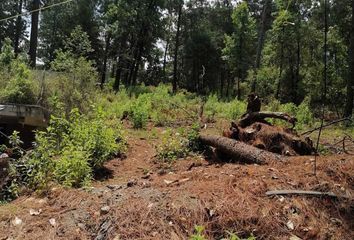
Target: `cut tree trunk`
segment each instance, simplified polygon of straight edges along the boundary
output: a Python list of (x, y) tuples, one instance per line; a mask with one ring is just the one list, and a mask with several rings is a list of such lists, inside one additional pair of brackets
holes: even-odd
[(243, 128), (247, 127), (251, 125), (256, 122), (267, 123), (265, 119), (268, 118), (272, 118), (284, 120), (294, 125), (295, 127), (296, 120), (297, 122), (296, 118), (292, 117), (285, 113), (279, 112), (253, 112), (245, 114), (239, 122), (238, 125)]
[(272, 153), (246, 144), (229, 138), (216, 136), (206, 135), (201, 134), (200, 137), (201, 142), (206, 145), (216, 148), (217, 150), (230, 156), (233, 160), (245, 163), (249, 163), (264, 164), (271, 161), (277, 161), (281, 160), (281, 156)]

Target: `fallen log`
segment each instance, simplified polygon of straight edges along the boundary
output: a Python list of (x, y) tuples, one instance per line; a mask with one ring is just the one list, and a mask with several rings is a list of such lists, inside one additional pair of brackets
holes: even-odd
[[(276, 190), (274, 191), (270, 191), (266, 192), (266, 196), (270, 196), (289, 195), (304, 195), (316, 197), (324, 197), (339, 198), (339, 196), (338, 196), (332, 192), (323, 192), (313, 191), (295, 190)], [(341, 198), (346, 198), (348, 197), (341, 196)]]
[(285, 113), (279, 112), (249, 112), (244, 115), (238, 123), (239, 126), (243, 128), (245, 128), (251, 125), (256, 122), (267, 123), (265, 119), (267, 118), (271, 118), (284, 120), (294, 125), (292, 126), (294, 127), (297, 121), (296, 118), (292, 117)]
[(263, 150), (257, 148), (249, 145), (245, 143), (228, 138), (224, 137), (208, 135), (201, 134), (199, 138), (202, 143), (215, 148), (219, 151), (226, 154), (236, 161), (247, 163), (265, 164), (270, 161), (278, 161), (283, 158), (279, 155)]

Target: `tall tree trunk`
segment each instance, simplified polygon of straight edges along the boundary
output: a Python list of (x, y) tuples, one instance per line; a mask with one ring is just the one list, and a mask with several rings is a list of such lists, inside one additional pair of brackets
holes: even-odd
[(115, 77), (115, 79), (114, 83), (113, 88), (116, 93), (119, 92), (120, 88), (120, 81), (122, 69), (121, 66), (121, 61), (118, 57), (117, 59), (116, 68)]
[(176, 93), (177, 91), (178, 72), (178, 59), (179, 41), (180, 35), (181, 19), (183, 4), (183, 0), (181, 0), (178, 11), (177, 29), (175, 43), (174, 62), (173, 80), (172, 85), (173, 89), (173, 93)]
[[(39, 11), (36, 11), (32, 13), (31, 22), (31, 27), (30, 46), (29, 52), (30, 62), (30, 66), (33, 68), (37, 67), (36, 66), (37, 49), (38, 43), (38, 35), (39, 15)], [(35, 10), (40, 8), (40, 0), (33, 0), (32, 6), (32, 10)]]
[[(21, 34), (22, 21), (22, 17), (20, 15), (17, 17), (16, 24), (16, 31), (14, 44), (14, 48), (15, 56), (17, 57), (19, 53), (19, 46)], [(22, 13), (23, 1), (24, 0), (19, 0), (18, 3), (18, 14), (20, 14)]]
[(166, 69), (167, 61), (167, 57), (169, 46), (169, 38), (166, 43), (165, 51), (164, 52), (163, 67), (163, 82), (165, 83), (167, 82)]
[(298, 30), (297, 37), (297, 50), (296, 69), (296, 73), (294, 87), (293, 91), (294, 91), (293, 101), (296, 105), (298, 102), (298, 88), (300, 81), (300, 74), (301, 56), (301, 44), (300, 40), (301, 38), (300, 33)]
[(241, 93), (240, 84), (242, 80), (243, 82), (243, 73), (244, 69), (243, 69), (245, 65), (243, 62), (243, 47), (244, 43), (243, 36), (244, 28), (244, 24), (242, 21), (241, 25), (242, 24), (240, 37), (239, 46), (240, 50), (239, 51), (239, 69), (237, 85), (237, 97), (239, 101), (241, 98)]
[[(284, 50), (284, 43), (282, 39), (281, 41), (281, 47), (280, 51), (281, 51), (279, 71), (279, 77), (277, 85), (276, 93), (275, 98), (277, 99), (279, 98), (281, 85), (283, 69)], [(283, 25), (283, 29), (282, 30), (284, 35), (284, 33), (285, 29)]]
[(271, 0), (266, 0), (264, 4), (261, 21), (258, 37), (257, 50), (255, 64), (254, 68), (255, 74), (252, 85), (252, 92), (254, 92), (256, 91), (256, 87), (257, 71), (259, 70), (260, 66), (263, 48), (265, 39), (266, 27), (267, 22), (269, 14), (269, 13), (271, 10)]
[(110, 40), (111, 38), (109, 32), (106, 37), (106, 42), (105, 47), (104, 58), (102, 70), (101, 75), (101, 90), (102, 88), (103, 90), (106, 79), (107, 67), (108, 56), (110, 45)]
[(221, 68), (220, 75), (220, 95), (221, 99), (223, 97), (223, 93), (225, 78), (225, 70), (222, 66)]
[(347, 97), (345, 111), (344, 115), (345, 117), (349, 117), (353, 115), (354, 99), (354, 0), (352, 0), (352, 21), (350, 39), (350, 57), (349, 55), (350, 61), (350, 75), (347, 82)]

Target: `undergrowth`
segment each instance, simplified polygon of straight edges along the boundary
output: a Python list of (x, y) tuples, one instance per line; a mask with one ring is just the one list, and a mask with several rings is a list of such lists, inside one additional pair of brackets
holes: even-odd
[[(118, 155), (123, 154), (126, 150), (126, 145), (125, 134), (122, 129), (120, 122), (116, 119), (112, 118), (100, 109), (92, 109), (92, 113), (89, 115), (80, 114), (77, 109), (73, 109), (70, 113), (68, 119), (63, 115), (58, 117), (52, 116), (49, 127), (44, 131), (40, 131), (36, 132), (36, 138), (34, 149), (26, 154), (11, 162), (12, 170), (10, 173), (12, 179), (6, 190), (7, 194), (6, 198), (11, 199), (19, 195), (18, 189), (23, 186), (35, 190), (46, 191), (53, 183), (57, 183), (67, 187), (79, 187), (88, 186), (93, 176), (94, 170), (102, 167), (104, 162)], [(20, 144), (16, 140), (16, 135), (13, 135), (12, 145)]]

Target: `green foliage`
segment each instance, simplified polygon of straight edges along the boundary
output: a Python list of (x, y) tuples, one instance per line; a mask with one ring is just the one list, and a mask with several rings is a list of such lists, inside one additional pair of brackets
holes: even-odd
[(151, 108), (151, 104), (150, 95), (148, 94), (141, 94), (137, 99), (132, 105), (131, 110), (131, 115), (133, 123), (133, 127), (138, 129), (141, 128), (145, 128), (149, 117), (149, 111)]
[(0, 56), (0, 88), (1, 86), (0, 95), (0, 101), (4, 103), (27, 104), (34, 104), (36, 101), (35, 92), (35, 88), (31, 74), (29, 69), (22, 58), (15, 59), (15, 55), (11, 46), (11, 42), (7, 39), (1, 51)]
[(28, 68), (25, 63), (24, 63), (19, 60), (14, 60), (11, 64), (11, 68), (12, 76), (6, 86), (0, 93), (1, 101), (6, 103), (27, 104), (35, 104), (36, 100), (34, 91), (34, 87), (33, 83), (30, 79), (30, 72)]
[(219, 101), (216, 95), (211, 95), (208, 99), (206, 103), (204, 109), (205, 115), (209, 121), (215, 121), (216, 117), (221, 118), (225, 118), (230, 120), (234, 120), (239, 118), (246, 112), (246, 108), (247, 106), (245, 102), (241, 101), (235, 99), (235, 100), (229, 102), (225, 102)]
[(187, 155), (189, 151), (188, 146), (188, 141), (183, 135), (183, 131), (177, 132), (176, 132), (171, 129), (166, 129), (162, 134), (160, 145), (156, 146), (157, 156), (158, 159), (164, 162), (170, 162), (179, 158), (183, 158)]
[(91, 46), (91, 41), (90, 43), (89, 37), (87, 33), (83, 31), (81, 26), (76, 26), (72, 32), (71, 33), (69, 38), (65, 40), (64, 41), (64, 46), (65, 50), (73, 54), (74, 56), (79, 57), (87, 57), (91, 52), (92, 54), (93, 50)]
[(70, 187), (78, 187), (85, 186), (89, 184), (92, 177), (92, 170), (87, 159), (91, 158), (88, 152), (77, 148), (77, 146), (71, 145), (65, 147), (61, 153), (59, 158), (55, 162), (55, 170), (54, 174), (57, 181), (65, 186)]
[(118, 154), (122, 154), (126, 149), (125, 139), (119, 123), (116, 120), (114, 129), (104, 113), (101, 109), (96, 110), (91, 116), (83, 115), (78, 113), (76, 108), (70, 114), (68, 119), (61, 117), (52, 117), (50, 124), (46, 132), (37, 132), (36, 137), (36, 146), (29, 158), (27, 168), (30, 169), (29, 184), (33, 189), (46, 189), (51, 182), (55, 181), (66, 186), (73, 187), (79, 187), (87, 185), (93, 174), (93, 170), (102, 166), (105, 161)]
[(95, 92), (95, 85), (98, 75), (96, 70), (93, 66), (91, 62), (82, 57), (77, 57), (70, 52), (58, 51), (57, 53), (57, 57), (52, 64), (52, 70), (56, 71), (57, 73), (51, 77), (51, 83), (46, 86), (49, 97), (49, 102), (53, 102), (50, 98), (57, 98), (58, 102), (64, 103), (65, 113), (68, 114), (73, 108), (77, 108), (82, 112), (88, 112), (91, 102), (94, 98)]
[[(309, 99), (306, 99), (298, 106), (292, 103), (282, 104), (277, 100), (273, 100), (266, 106), (266, 110), (276, 112), (283, 112), (295, 117), (298, 120), (296, 126), (296, 130), (301, 130), (305, 128), (306, 127), (311, 127), (314, 123), (315, 120), (312, 112), (309, 105)], [(279, 120), (275, 120), (276, 125), (277, 124), (284, 124), (284, 122)]]
[(206, 238), (203, 234), (203, 233), (205, 229), (205, 227), (201, 226), (195, 226), (195, 234), (193, 234), (190, 238), (190, 240), (206, 240)]
[[(235, 234), (231, 232), (227, 232), (229, 236), (227, 239), (230, 240), (243, 240)], [(256, 239), (252, 234), (250, 237), (243, 239), (246, 240), (256, 240)]]
[(6, 38), (1, 49), (0, 58), (0, 66), (2, 67), (10, 65), (10, 64), (15, 57), (15, 55), (12, 46), (11, 47), (12, 43), (11, 40), (8, 38)]
[(223, 50), (223, 54), (231, 71), (238, 77), (238, 81), (243, 81), (250, 66), (255, 50), (256, 28), (256, 22), (250, 12), (247, 2), (243, 1), (235, 8), (232, 14), (232, 19), (235, 31), (232, 35), (225, 35), (225, 46)]

